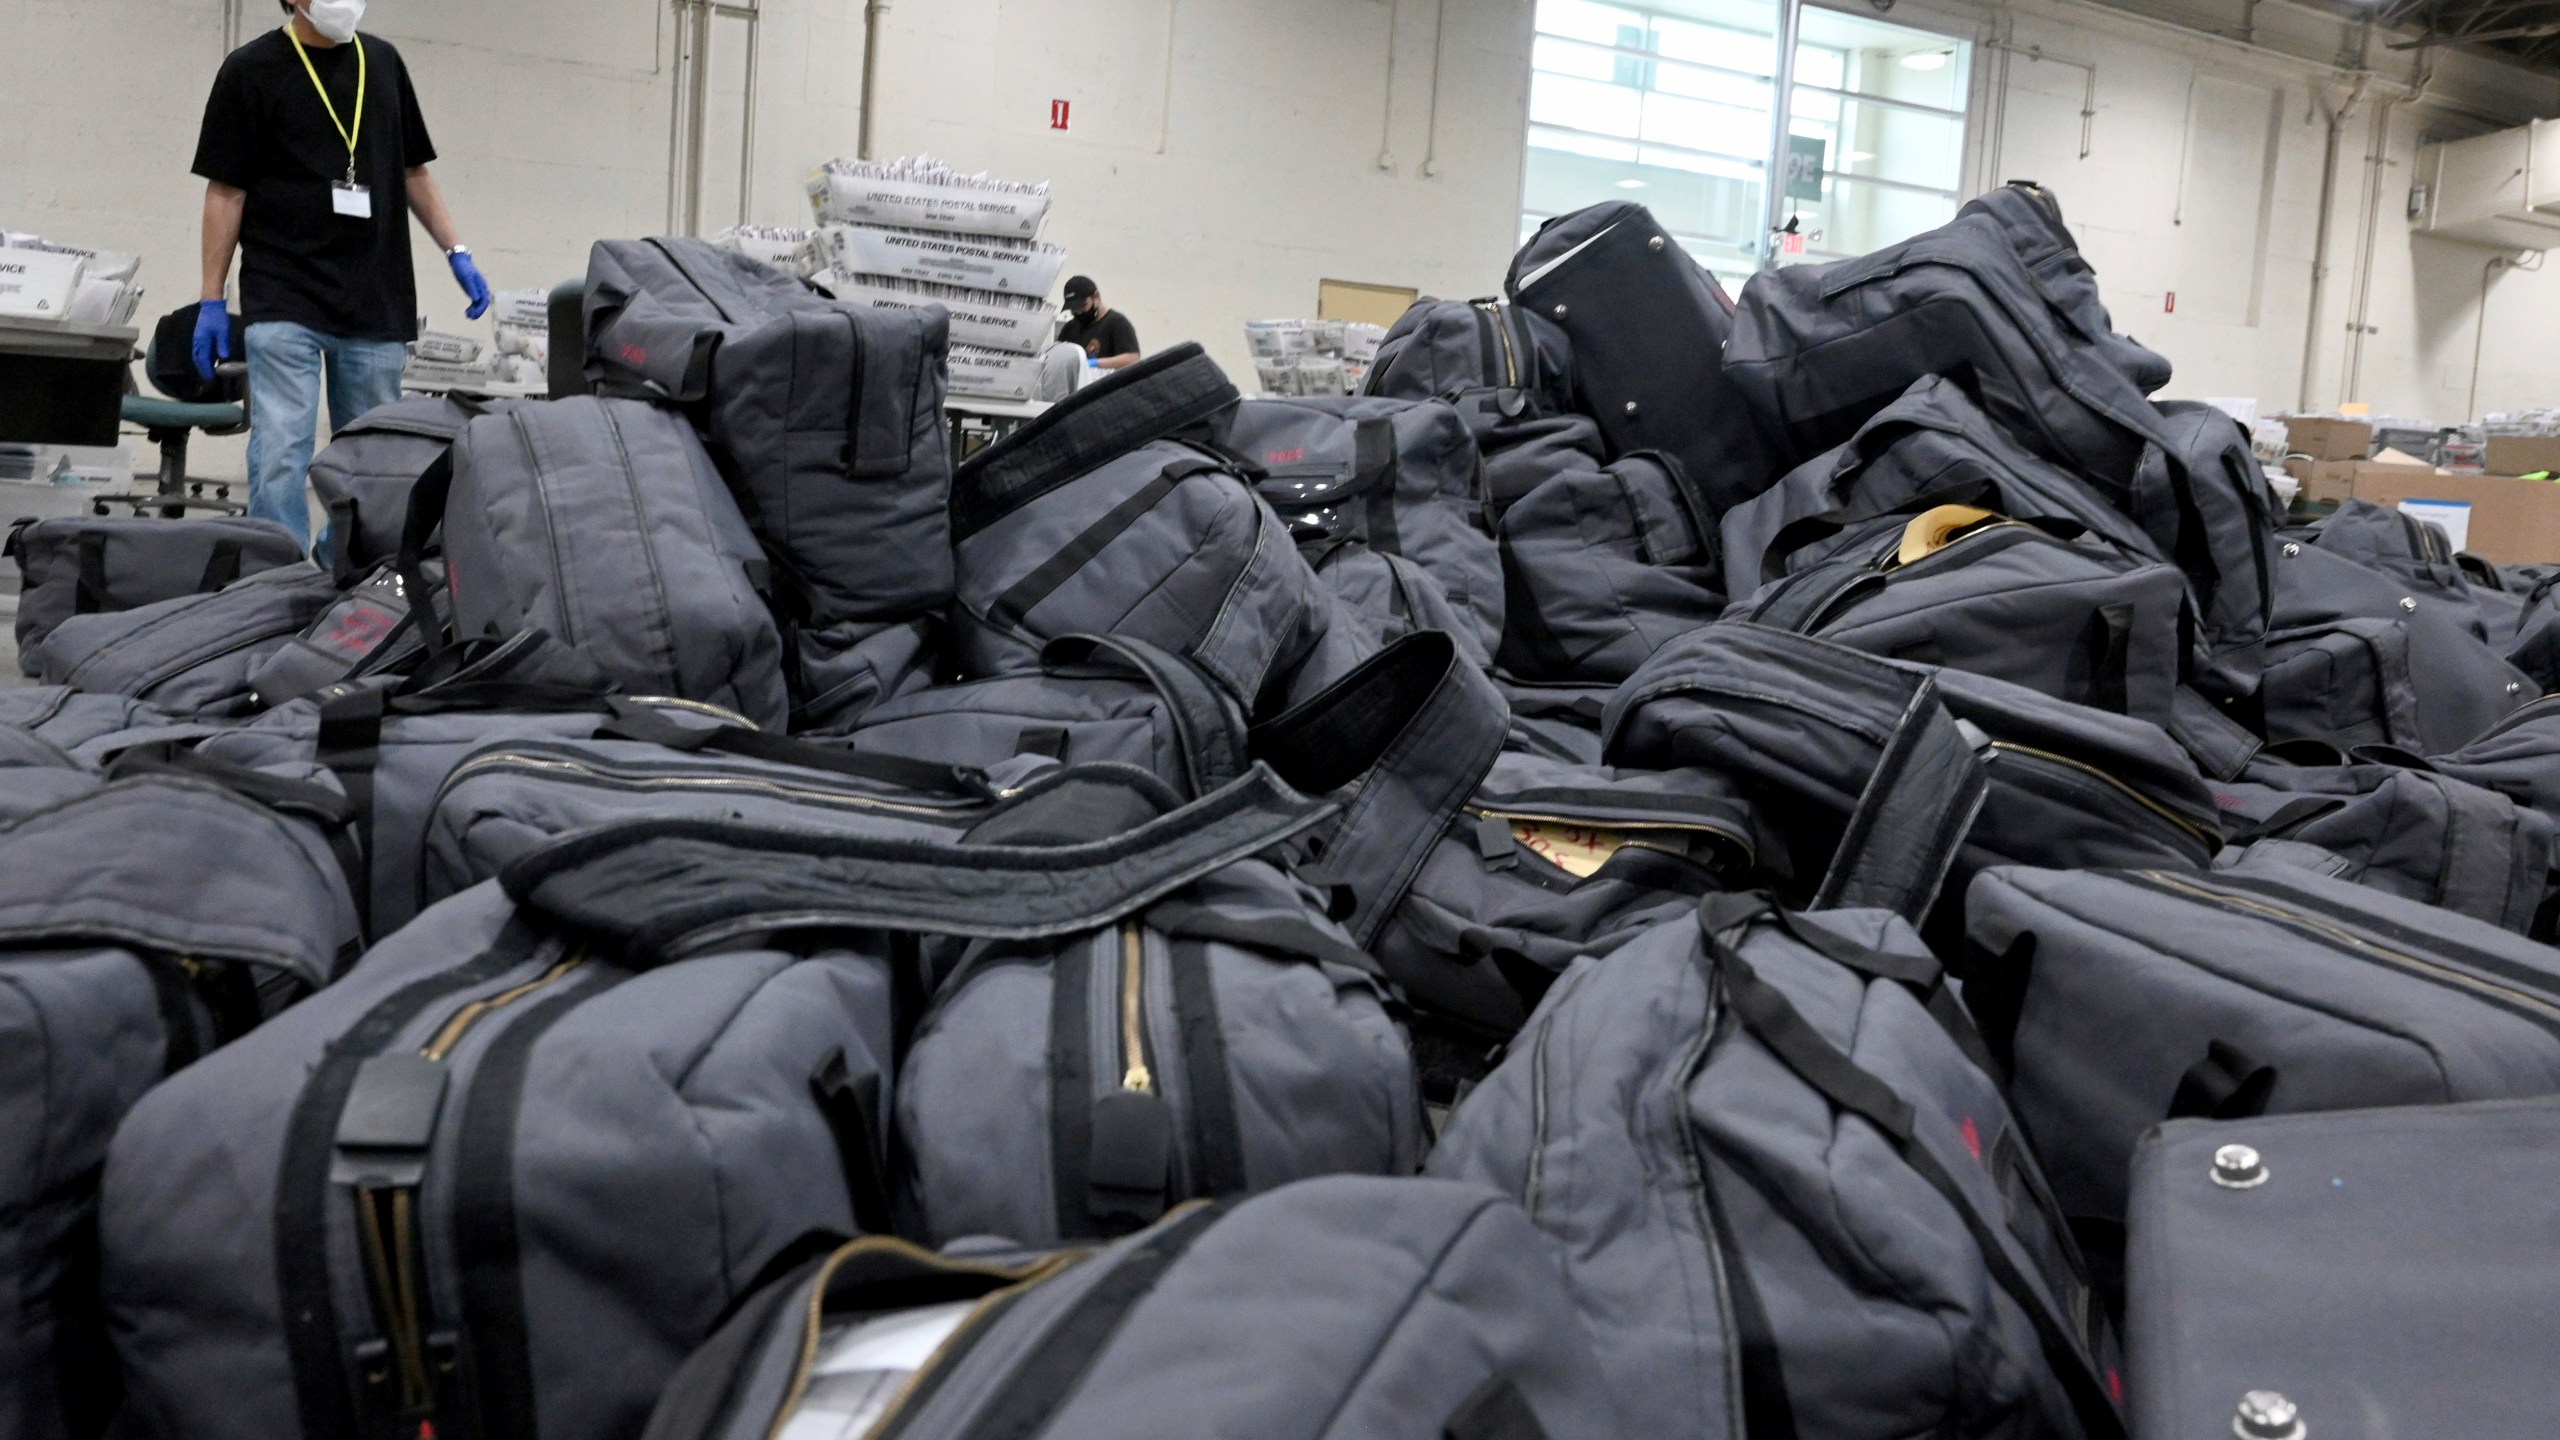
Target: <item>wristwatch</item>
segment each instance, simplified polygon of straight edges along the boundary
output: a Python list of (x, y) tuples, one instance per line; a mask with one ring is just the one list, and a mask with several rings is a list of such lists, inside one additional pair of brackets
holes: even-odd
[(468, 244), (458, 244), (443, 252), (449, 258), (459, 255), (467, 256), (472, 253)]

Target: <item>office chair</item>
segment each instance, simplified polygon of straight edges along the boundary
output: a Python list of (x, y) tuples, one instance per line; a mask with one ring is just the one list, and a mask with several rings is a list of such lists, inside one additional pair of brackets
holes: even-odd
[[(125, 396), (120, 406), (123, 424), (140, 427), (160, 452), (154, 490), (95, 497), (92, 512), (102, 516), (118, 505), (130, 506), (137, 517), (155, 508), (163, 518), (182, 518), (190, 508), (245, 515), (247, 504), (229, 499), (235, 481), (194, 478), (185, 473), (190, 435), (199, 430), (214, 437), (245, 433), (250, 424), (245, 361), (225, 361), (216, 365), (217, 384), (224, 393), (237, 393), (237, 402), (196, 403), (164, 397)], [(146, 354), (145, 371), (156, 375), (161, 341), (156, 333)]]

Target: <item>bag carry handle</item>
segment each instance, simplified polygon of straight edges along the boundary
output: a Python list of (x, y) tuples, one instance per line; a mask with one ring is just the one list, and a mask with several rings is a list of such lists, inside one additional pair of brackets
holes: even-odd
[(701, 727), (680, 726), (640, 701), (615, 696), (604, 701), (616, 717), (597, 729), (598, 738), (635, 740), (687, 752), (708, 751), (888, 784), (911, 790), (976, 799), (992, 798), (983, 777), (966, 768), (890, 754), (855, 751), (729, 724)]
[(1302, 878), (1347, 892), (1351, 901), (1346, 925), (1361, 948), (1369, 948), (1432, 849), (1490, 771), (1509, 733), (1509, 708), (1488, 678), (1460, 654), (1450, 635), (1421, 630), (1391, 643), (1324, 691), (1252, 730), (1252, 753), (1300, 791), (1322, 795), (1367, 776), (1325, 844), (1319, 864), (1301, 867)]
[(453, 475), (453, 451), (448, 446), (420, 475), (410, 491), (396, 563), (413, 612), (424, 612), (417, 630), (431, 658), (442, 653), (453, 643), (441, 617), (436, 614), (424, 561), (434, 537), (442, 525), (449, 502)]
[[(1218, 869), (1292, 839), (1336, 813), (1332, 804), (1293, 792), (1264, 766), (1226, 788), (1106, 839), (1059, 845), (1005, 845), (810, 831), (719, 820), (652, 818), (596, 827), (541, 846), (506, 867), (500, 878), (507, 893), (532, 914), (614, 945), (632, 968), (649, 968), (749, 936), (807, 930), (869, 930), (1000, 939), (1039, 939), (1087, 932), (1132, 915)], [(1131, 779), (1161, 785), (1143, 772), (1129, 771)]]
[(1234, 781), (1248, 769), (1249, 732), (1242, 707), (1226, 688), (1188, 659), (1146, 641), (1130, 637), (1077, 634), (1051, 641), (1040, 654), (1043, 671), (1064, 676), (1089, 673), (1133, 675), (1151, 686), (1167, 703), (1189, 783), (1188, 798), (1197, 798)]
[(1979, 729), (1950, 716), (1940, 701), (1934, 675), (1915, 687), (1902, 715), (1883, 746), (1809, 909), (1882, 907), (1918, 924), (1932, 905), (1990, 790), (1981, 753), (1990, 742)]
[(2096, 1320), (2058, 1313), (2065, 1297), (2051, 1296), (2031, 1281), (2009, 1252), (1999, 1228), (1983, 1215), (1955, 1177), (1917, 1137), (1914, 1108), (1887, 1083), (1863, 1068), (1816, 1030), (1787, 998), (1717, 934), (1701, 926), (1704, 947), (1732, 1011), (1752, 1036), (1791, 1072), (1840, 1110), (1864, 1119), (1884, 1135), (1904, 1162), (1948, 1203), (1975, 1242), (1993, 1282), (2008, 1293), (2029, 1320), (2087, 1440), (2122, 1440), (2127, 1431), (2113, 1395), (2113, 1373), (2102, 1379)]

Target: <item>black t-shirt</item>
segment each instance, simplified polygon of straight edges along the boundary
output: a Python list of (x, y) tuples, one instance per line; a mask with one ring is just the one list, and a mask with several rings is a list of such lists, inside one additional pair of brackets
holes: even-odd
[[(244, 45), (223, 62), (206, 107), (193, 173), (245, 191), (240, 285), (245, 322), (292, 321), (338, 337), (403, 341), (416, 338), (416, 287), (409, 245), (406, 170), (430, 163), (436, 155), (399, 54), (389, 43), (362, 36), (366, 91), (355, 162), (358, 182), (371, 186), (371, 217), (363, 220), (334, 214), (331, 191), (348, 171), (348, 148), (287, 33), (278, 28)], [(355, 44), (304, 47), (343, 124), (357, 125), (358, 56)]]
[(1109, 310), (1097, 320), (1089, 321), (1081, 317), (1072, 318), (1061, 325), (1058, 337), (1061, 341), (1078, 345), (1093, 357), (1108, 358), (1138, 352), (1139, 346), (1134, 327), (1126, 316), (1115, 310)]

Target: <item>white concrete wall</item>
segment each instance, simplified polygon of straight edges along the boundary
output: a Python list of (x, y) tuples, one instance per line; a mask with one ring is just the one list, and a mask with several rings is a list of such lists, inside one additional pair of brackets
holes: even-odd
[[(1533, 0), (897, 0), (884, 16), (877, 153), (930, 152), (960, 166), (1054, 184), (1051, 235), (1156, 347), (1194, 338), (1250, 383), (1239, 330), (1250, 317), (1309, 313), (1327, 276), (1465, 295), (1495, 289), (1514, 241)], [(2079, 156), (2081, 72), (2015, 55), (2007, 66), (2005, 123), (1995, 56), (1977, 53), (1970, 183), (2030, 175), (2059, 191), (2121, 325), (2178, 362), (2175, 395), (2250, 395), (2287, 409), (2300, 383), (2323, 128), (2311, 95), (2346, 90), (2328, 65), (2209, 40), (2065, 0), (2026, 0), (1995, 10), (1962, 0), (1901, 0), (1892, 18), (2095, 63), (2099, 76), (2090, 155)], [(376, 0), (368, 25), (407, 54), (443, 155), (438, 169), (490, 277), (501, 287), (544, 285), (578, 271), (590, 239), (662, 230), (672, 109), (673, 20), (655, 0)], [(0, 225), (142, 253), (152, 313), (194, 297), (199, 183), (187, 175), (204, 90), (221, 55), (222, 0), (0, 0)], [(2377, 191), (2366, 163), (2375, 103), (2402, 87), (2377, 82), (2347, 122), (2333, 209), (2332, 270), (2314, 343), (2313, 399), (2444, 421), (2461, 418), (2485, 251), (2410, 237), (2402, 208), (2420, 135), (2466, 133), (2554, 107), (2560, 87), (2472, 62), (2446, 61), (2427, 100), (2392, 112)], [(800, 177), (818, 161), (855, 150), (863, 42), (862, 0), (764, 0), (752, 214), (765, 223), (801, 222)], [(2479, 389), (2482, 410), (2560, 402), (2560, 366), (2541, 337), (2560, 330), (2560, 272), (2496, 278)], [(2322, 57), (2353, 42), (2352, 27), (2267, 0), (2267, 43)], [(706, 229), (735, 218), (736, 102), (715, 96)], [(2352, 396), (2343, 375), (2369, 193), (2378, 195), (2364, 355)], [(459, 321), (459, 297), (420, 237), (421, 301), (435, 323)], [(236, 444), (200, 454), (199, 470), (237, 472)], [(239, 0), (249, 30), (274, 22), (271, 0)], [(1070, 101), (1070, 129), (1049, 128), (1051, 100)], [(2377, 70), (2409, 63), (2375, 46)]]
[[(2177, 363), (2170, 396), (2256, 396), (2267, 413), (2292, 408), (2301, 392), (2307, 331), (2311, 344), (2310, 402), (2321, 409), (2360, 400), (2381, 414), (2453, 424), (2465, 416), (2483, 262), (2496, 252), (2413, 234), (2404, 211), (2420, 137), (2461, 136), (2551, 111), (2560, 91), (2550, 80), (2458, 57), (2442, 59), (2424, 99), (2406, 102), (2413, 57), (2372, 44), (2374, 78), (2343, 123), (2320, 319), (2308, 317), (2326, 125), (2317, 96), (2341, 106), (2352, 86), (2341, 68), (2189, 34), (2063, 0), (2028, 0), (1997, 13), (1946, 8), (1938, 16), (1949, 27), (2097, 67), (2090, 154), (2080, 156), (2084, 72), (2015, 53), (2009, 59), (2003, 124), (1999, 57), (1985, 52), (1976, 62), (1974, 186), (2031, 176), (2058, 193), (2119, 326)], [(2479, 391), (2479, 411), (2560, 404), (2560, 356), (2541, 337), (2560, 327), (2560, 266), (2545, 274), (2505, 273), (2494, 281)], [(2262, 14), (2291, 31), (2263, 37), (2302, 55), (2354, 49), (2356, 27), (2267, 4)], [(2363, 354), (2350, 380), (2349, 322), (2370, 251)], [(2377, 110), (2392, 99), (2379, 167), (2374, 165)]]

